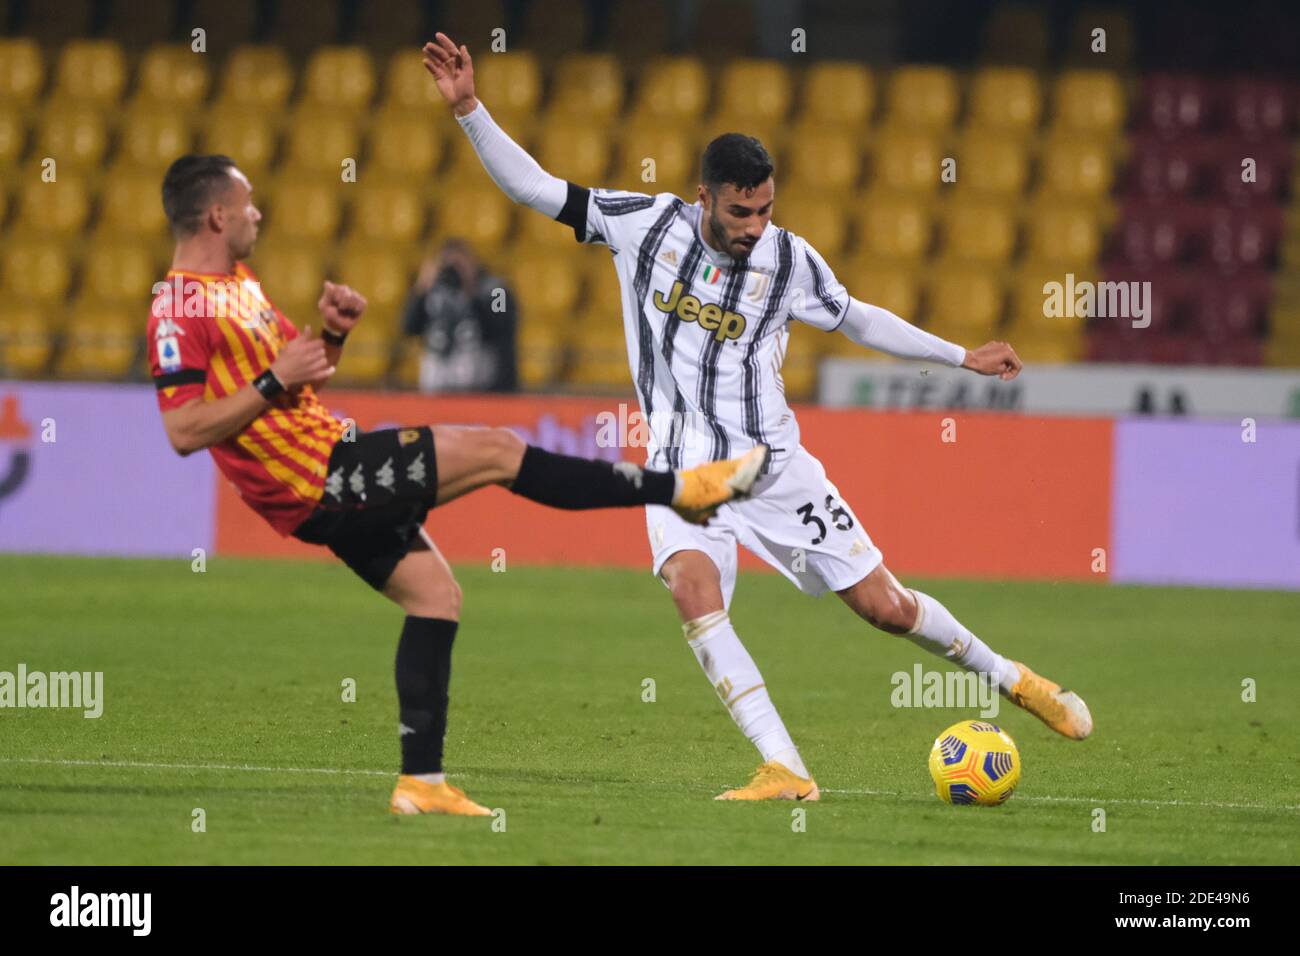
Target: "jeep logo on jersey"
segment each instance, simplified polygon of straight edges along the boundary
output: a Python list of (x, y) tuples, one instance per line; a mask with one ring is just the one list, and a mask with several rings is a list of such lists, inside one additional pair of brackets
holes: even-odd
[(660, 291), (656, 290), (652, 300), (655, 307), (666, 313), (675, 313), (683, 322), (698, 322), (701, 328), (713, 332), (715, 340), (720, 343), (726, 340), (740, 338), (746, 327), (746, 319), (741, 314), (724, 310), (716, 304), (704, 304), (694, 295), (682, 295), (683, 282), (679, 280), (672, 287), (666, 299)]

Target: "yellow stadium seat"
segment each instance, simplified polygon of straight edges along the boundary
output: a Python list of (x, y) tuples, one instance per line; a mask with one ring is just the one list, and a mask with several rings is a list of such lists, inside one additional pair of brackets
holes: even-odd
[(440, 226), (438, 234), (442, 237), (458, 236), (465, 239), (482, 256), (487, 257), (503, 243), (510, 230), (512, 213), (510, 201), (490, 182), (487, 187), (456, 189), (444, 194), (439, 202), (438, 215)]
[(158, 239), (166, 235), (168, 227), (161, 200), (159, 178), (153, 175), (139, 172), (121, 171), (105, 178), (100, 197), (100, 222), (103, 227), (113, 232), (144, 239)]
[(162, 104), (134, 109), (124, 118), (119, 137), (119, 155), (137, 167), (163, 170), (181, 155), (191, 152), (192, 135), (188, 114), (163, 108)]
[(5, 297), (13, 296), (46, 306), (62, 302), (71, 283), (72, 265), (62, 244), (56, 240), (29, 235), (13, 236), (3, 254), (3, 291)]
[(353, 118), (335, 111), (323, 111), (318, 108), (306, 108), (295, 112), (286, 135), (286, 167), (340, 177), (346, 160), (357, 161), (360, 156), (361, 139), (357, 123)]
[(1115, 137), (1123, 127), (1126, 117), (1126, 105), (1123, 87), (1117, 74), (1096, 70), (1071, 70), (1062, 74), (1056, 84), (1054, 102), (1055, 125), (1061, 132), (1086, 136)]
[(349, 335), (344, 357), (338, 364), (336, 373), (331, 379), (331, 384), (365, 387), (376, 387), (382, 385), (396, 356), (398, 341), (394, 329), (383, 323), (370, 324), (362, 320)]
[(634, 117), (639, 120), (669, 124), (692, 124), (700, 119), (708, 102), (709, 92), (708, 78), (701, 60), (691, 57), (658, 58), (646, 66), (639, 85), (634, 110)]
[(60, 168), (86, 168), (99, 166), (107, 150), (108, 134), (102, 110), (90, 104), (61, 100), (47, 106), (42, 118), (37, 149), (40, 156), (53, 158)]
[(818, 364), (822, 356), (826, 354), (832, 346), (832, 336), (823, 331), (798, 321), (788, 322), (789, 335), (786, 352), (780, 372), (780, 385), (788, 401), (807, 401), (815, 398), (818, 374)]
[(969, 189), (1013, 199), (1021, 195), (1028, 180), (1029, 166), (1026, 147), (1019, 139), (972, 128), (964, 136), (957, 150), (957, 182), (960, 189)]
[(586, 123), (560, 123), (553, 120), (541, 131), (536, 156), (542, 167), (552, 174), (576, 183), (602, 185), (606, 183), (606, 173), (610, 165), (611, 145), (604, 129), (597, 125)]
[(382, 103), (385, 110), (404, 110), (417, 111), (445, 130), (460, 130), (436, 87), (432, 77), (423, 66), (421, 50), (417, 49), (403, 49), (395, 52), (389, 57), (384, 73)]
[(408, 187), (384, 182), (376, 177), (350, 187), (346, 194), (352, 198), (352, 235), (360, 239), (401, 242), (416, 242), (424, 232), (428, 216), (428, 190), (418, 185)]
[(758, 139), (773, 156), (777, 155), (784, 144), (785, 129), (780, 123), (765, 124), (746, 116), (727, 113), (719, 113), (711, 116), (699, 126), (700, 132), (698, 143), (697, 155), (702, 154), (708, 143), (718, 136), (726, 133), (737, 132)]
[(1058, 364), (1082, 361), (1085, 357), (1086, 335), (1081, 329), (1061, 328), (1045, 334), (1029, 334), (1024, 330), (1012, 327), (1002, 333), (1022, 362), (1038, 364)]
[(78, 300), (71, 309), (63, 334), (55, 373), (66, 378), (111, 379), (125, 377), (144, 342), (144, 324), (141, 317), (147, 306), (129, 302), (110, 303), (96, 298), (85, 297)]
[(1048, 139), (1043, 150), (1041, 162), (1042, 192), (1097, 199), (1109, 192), (1113, 178), (1112, 157), (1106, 145), (1095, 138), (1057, 136)]
[(810, 125), (819, 124), (830, 127), (843, 135), (863, 132), (869, 124), (875, 107), (875, 87), (870, 70), (860, 63), (823, 61), (810, 66), (804, 80), (800, 111), (801, 118)]
[(309, 324), (319, 329), (319, 319), (315, 304), (321, 295), (325, 273), (325, 258), (321, 243), (272, 238), (259, 240), (249, 263), (259, 280), (267, 297), (300, 328)]
[[(617, 276), (605, 256), (586, 257), (586, 318), (593, 319), (598, 326), (622, 328), (622, 292)], [(574, 324), (585, 334), (588, 329), (587, 323), (580, 317)]]
[(293, 72), (286, 55), (280, 47), (247, 45), (239, 47), (232, 52), (224, 68), (219, 100), (228, 103), (233, 103), (264, 110), (279, 110), (285, 106), (293, 87)]
[(368, 301), (365, 320), (384, 325), (396, 333), (400, 325), (401, 309), (412, 286), (412, 278), (408, 260), (402, 249), (366, 242), (360, 243), (352, 242), (341, 249), (333, 270), (332, 281), (345, 283), (360, 292)]
[(382, 171), (385, 177), (394, 176), (429, 181), (436, 171), (443, 155), (444, 141), (424, 112), (391, 110), (381, 113), (371, 128), (368, 153), (371, 168)]
[(525, 318), (518, 330), (516, 347), (520, 382), (524, 389), (536, 389), (545, 388), (555, 383), (562, 371), (565, 361), (567, 348), (564, 336), (564, 329), (539, 323), (530, 318)]
[(147, 243), (111, 237), (99, 237), (91, 244), (84, 259), (81, 290), (83, 296), (107, 302), (136, 300), (148, 302), (151, 286), (162, 277), (156, 271), (152, 250)]
[(1006, 134), (1026, 135), (1037, 127), (1042, 113), (1042, 94), (1037, 75), (1030, 69), (1004, 67), (982, 69), (972, 79), (970, 124)]
[(340, 201), (347, 195), (346, 188), (356, 189), (355, 185), (347, 186), (328, 179), (305, 178), (288, 172), (275, 184), (268, 222), (278, 236), (295, 239), (324, 241), (334, 238), (340, 225)]
[(275, 154), (278, 137), (274, 123), (261, 111), (234, 103), (214, 107), (201, 127), (202, 131), (200, 149), (205, 152), (229, 155), (252, 180), (268, 170)]
[(74, 237), (82, 231), (90, 215), (90, 191), (85, 181), (71, 176), (61, 176), (54, 182), (44, 182), (38, 178), (28, 177), (22, 187), (18, 224), (20, 228), (47, 235)]
[(119, 101), (127, 81), (126, 58), (121, 48), (114, 40), (74, 40), (65, 45), (59, 56), (56, 68), (55, 96), (95, 104), (101, 107), (111, 107)]
[(1003, 306), (1003, 291), (999, 279), (986, 268), (949, 266), (935, 270), (929, 281), (929, 316), (924, 326), (936, 334), (961, 342), (992, 335), (1000, 319)]
[(892, 125), (910, 127), (932, 132), (943, 132), (952, 126), (959, 108), (959, 94), (955, 74), (949, 68), (934, 66), (905, 66), (897, 69), (891, 76), (888, 88), (888, 103), (887, 122)]
[(536, 247), (526, 243), (516, 246), (513, 254), (509, 257), (512, 285), (520, 303), (522, 316), (527, 323), (562, 328), (572, 324), (580, 300), (581, 280), (578, 263), (573, 255), (548, 251), (534, 251)]
[(774, 217), (779, 225), (804, 238), (826, 258), (834, 257), (845, 247), (848, 236), (848, 222), (842, 199), (833, 194), (792, 189), (782, 191), (778, 196), (779, 202), (774, 203)]
[(1012, 279), (1012, 299), (1010, 309), (1010, 328), (1023, 338), (1049, 338), (1062, 332), (1083, 330), (1086, 316), (1045, 316), (1048, 294), (1043, 288), (1049, 283), (1060, 283), (1063, 287), (1067, 280), (1067, 274), (1074, 274), (1075, 282), (1094, 281), (1098, 278), (1094, 265), (1087, 263), (1077, 264), (1032, 260), (1020, 265)]
[[(476, 88), (485, 103), (489, 104), (494, 116), (517, 126), (536, 115), (541, 103), (542, 82), (540, 68), (536, 58), (529, 52), (510, 52), (477, 57), (474, 64)], [(425, 73), (431, 84), (433, 79)]]
[(0, 169), (6, 169), (16, 165), (22, 157), (27, 138), (27, 123), (23, 110), (14, 104), (0, 100)]
[(731, 115), (751, 123), (769, 127), (784, 122), (790, 107), (792, 96), (789, 73), (783, 64), (772, 60), (743, 58), (730, 61), (723, 69), (720, 77), (716, 110), (719, 115)]
[[(518, 218), (519, 230), (517, 241), (519, 246), (528, 247), (560, 249), (566, 254), (573, 254), (579, 248), (572, 228), (533, 210), (520, 210)], [(606, 265), (608, 268), (608, 259), (606, 253)]]
[(888, 310), (910, 322), (917, 318), (920, 310), (921, 292), (917, 266), (887, 260), (859, 257), (850, 262), (846, 268), (837, 274), (839, 278), (853, 297)]
[(7, 377), (34, 377), (42, 374), (47, 369), (57, 343), (57, 324), (52, 320), (60, 315), (48, 303), (43, 305), (6, 296), (0, 300), (0, 373)]
[(624, 100), (624, 79), (622, 67), (617, 58), (609, 54), (571, 54), (560, 60), (555, 72), (549, 108), (556, 114), (575, 118), (582, 122), (596, 124), (616, 119), (622, 111)]
[(831, 189), (850, 190), (856, 186), (860, 177), (862, 160), (857, 138), (833, 128), (815, 127), (803, 127), (789, 137), (786, 154), (787, 165), (779, 170), (781, 184)]
[(1055, 202), (1044, 204), (1030, 213), (1028, 219), (1028, 258), (1044, 262), (1092, 263), (1096, 261), (1100, 253), (1102, 236), (1098, 213), (1090, 207)]
[(875, 148), (873, 185), (889, 190), (902, 190), (925, 194), (933, 193), (937, 188), (942, 171), (941, 164), (945, 156), (938, 139), (933, 135), (894, 127), (885, 129), (881, 134)]
[(1007, 204), (995, 201), (955, 199), (947, 205), (943, 215), (943, 254), (946, 259), (1000, 265), (1010, 260), (1015, 249), (1017, 234), (1016, 221), (1012, 210)]
[(926, 257), (930, 248), (933, 229), (933, 218), (926, 204), (906, 195), (874, 192), (867, 195), (860, 204), (861, 233), (859, 239), (859, 248), (863, 256), (880, 259), (919, 261)]
[(355, 46), (331, 46), (318, 49), (308, 59), (304, 75), (301, 102), (327, 110), (337, 110), (355, 114), (367, 109), (373, 99), (377, 83), (374, 66), (368, 50)]
[(567, 384), (597, 391), (610, 392), (630, 392), (633, 386), (627, 360), (626, 341), (622, 324), (615, 318), (611, 318), (603, 311), (592, 310), (579, 320), (580, 331), (574, 342), (574, 364)]
[(1039, 69), (1046, 66), (1049, 49), (1050, 34), (1045, 12), (1033, 6), (1019, 3), (1003, 3), (986, 19), (983, 34), (983, 55), (988, 62), (1021, 65)]
[(170, 107), (196, 109), (206, 99), (211, 83), (211, 78), (208, 55), (194, 52), (188, 44), (169, 44), (151, 47), (143, 56), (138, 72), (138, 87), (136, 98), (141, 101), (164, 104)]
[(0, 37), (0, 101), (21, 105), (32, 104), (41, 93), (45, 76), (44, 60), (39, 45), (30, 37)]
[[(618, 150), (618, 156), (610, 182), (615, 187), (652, 194), (674, 188), (677, 184), (694, 179), (698, 182), (699, 166), (699, 153), (692, 138), (670, 125), (637, 123), (627, 127)], [(653, 168), (654, 182), (643, 181), (643, 172)]]

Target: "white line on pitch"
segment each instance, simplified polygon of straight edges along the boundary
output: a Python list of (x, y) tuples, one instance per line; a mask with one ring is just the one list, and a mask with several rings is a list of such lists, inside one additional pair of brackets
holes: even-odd
[[(214, 771), (232, 771), (339, 775), (394, 776), (394, 771), (329, 768), (269, 767), (248, 765), (192, 764), (146, 762), (0, 757), (0, 763), (19, 763), (62, 766), (105, 767), (109, 768)], [(1016, 799), (1020, 802), (1055, 802), (1091, 804), (1099, 806), (1114, 805), (1164, 806), (1283, 811), (1300, 811), (1300, 805), (1279, 805), (1129, 798), (1068, 797), (1020, 794)], [(823, 792), (833, 794), (879, 796), (921, 800), (931, 799), (926, 795), (869, 789), (838, 789), (822, 788)], [(567, 782), (580, 783), (584, 781), (574, 780)]]

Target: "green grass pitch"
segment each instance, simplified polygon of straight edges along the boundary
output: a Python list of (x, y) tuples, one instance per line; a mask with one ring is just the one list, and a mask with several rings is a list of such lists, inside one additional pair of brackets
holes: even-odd
[[(715, 792), (744, 782), (759, 761), (699, 673), (663, 588), (646, 571), (459, 567), (466, 605), (455, 655), (447, 761), (452, 780), (504, 818), (397, 818), (385, 812), (397, 760), (393, 654), (402, 615), (339, 566), (211, 558), (203, 574), (184, 561), (138, 561), (0, 556), (0, 669), (104, 671), (106, 703), (101, 719), (54, 709), (0, 709), (0, 863), (801, 864), (1300, 864), (1300, 646), (1300, 594), (1027, 583), (917, 581), (996, 648), (1083, 693), (1093, 710), (1097, 731), (1086, 743), (1067, 742), (1006, 702), (997, 720), (1019, 744), (1025, 773), (1017, 794), (1002, 808), (948, 807), (934, 797), (925, 760), (936, 732), (975, 711), (895, 709), (890, 674), (938, 661), (859, 622), (835, 598), (807, 599), (774, 575), (742, 575), (731, 614), (824, 793), (818, 805), (714, 803)], [(1244, 678), (1257, 681), (1257, 702), (1242, 702)], [(195, 808), (205, 811), (207, 832), (191, 831)], [(344, 679), (356, 680), (356, 702), (342, 701)], [(1106, 810), (1105, 832), (1093, 832), (1094, 808)], [(655, 701), (642, 701), (646, 678), (654, 679)]]

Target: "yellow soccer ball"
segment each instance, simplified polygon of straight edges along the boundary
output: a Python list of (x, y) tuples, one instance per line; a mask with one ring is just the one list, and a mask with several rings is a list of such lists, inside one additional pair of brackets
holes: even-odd
[(1011, 737), (997, 726), (986, 721), (968, 720), (953, 725), (942, 732), (934, 742), (928, 764), (939, 798), (950, 804), (998, 805), (1008, 801), (1020, 779), (1021, 763), (1017, 747)]

